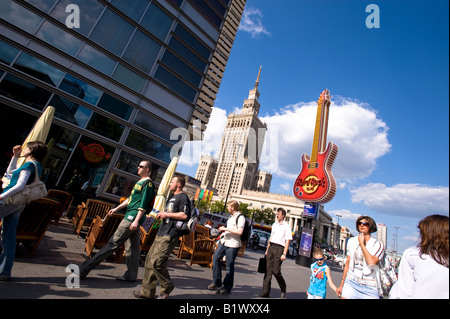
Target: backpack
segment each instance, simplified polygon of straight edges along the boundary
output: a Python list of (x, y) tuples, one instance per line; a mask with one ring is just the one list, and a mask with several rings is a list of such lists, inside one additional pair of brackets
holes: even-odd
[(384, 254), (384, 257), (380, 259), (379, 264), (379, 295), (382, 296), (388, 296), (391, 289), (397, 280), (397, 275), (394, 270), (394, 268), (392, 262), (388, 259), (387, 254)]
[(251, 230), (251, 226), (249, 221), (247, 221), (247, 220), (243, 214), (237, 217), (243, 216), (245, 220), (244, 227), (242, 234), (241, 234), (240, 238), (242, 242), (248, 242)]
[(178, 221), (176, 224), (176, 229), (180, 231), (182, 235), (185, 235), (195, 231), (198, 221), (199, 212), (195, 206), (195, 202), (194, 200), (190, 200), (191, 209), (190, 210), (190, 215), (187, 220), (183, 221)]

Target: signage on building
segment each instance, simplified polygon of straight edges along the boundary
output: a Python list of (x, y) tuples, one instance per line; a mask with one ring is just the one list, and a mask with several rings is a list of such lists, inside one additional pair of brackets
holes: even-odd
[(110, 153), (106, 153), (104, 149), (101, 145), (94, 143), (87, 145), (86, 146), (83, 142), (79, 142), (78, 146), (83, 152), (84, 157), (88, 162), (95, 163), (99, 162), (104, 159), (108, 160), (112, 157)]
[(318, 205), (316, 204), (307, 204), (305, 203), (303, 210), (303, 218), (311, 219), (315, 219), (317, 218), (318, 210)]

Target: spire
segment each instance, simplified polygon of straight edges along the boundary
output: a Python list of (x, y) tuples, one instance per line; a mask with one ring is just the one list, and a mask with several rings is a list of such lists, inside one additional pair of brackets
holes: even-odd
[(262, 64), (259, 69), (258, 75), (257, 78), (255, 85), (255, 88), (257, 88), (259, 84), (260, 77), (262, 66)]

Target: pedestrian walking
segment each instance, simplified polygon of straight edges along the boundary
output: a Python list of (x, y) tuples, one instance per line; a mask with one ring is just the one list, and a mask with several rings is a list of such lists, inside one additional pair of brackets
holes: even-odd
[(258, 297), (267, 298), (270, 296), (272, 275), (276, 279), (281, 290), (281, 298), (286, 298), (286, 283), (282, 275), (281, 270), (282, 263), (286, 258), (288, 251), (290, 242), (292, 238), (291, 230), (289, 224), (285, 222), (286, 212), (283, 208), (277, 208), (276, 220), (272, 227), (271, 235), (268, 241), (268, 245), (265, 253), (266, 257), (266, 268), (263, 283), (262, 293), (258, 295)]
[(152, 299), (155, 297), (157, 284), (160, 283), (160, 294), (158, 299), (167, 299), (175, 286), (171, 280), (169, 272), (167, 268), (167, 260), (178, 242), (180, 236), (184, 235), (182, 230), (177, 228), (177, 223), (186, 220), (190, 217), (191, 205), (188, 195), (182, 191), (185, 185), (185, 177), (176, 175), (170, 182), (169, 189), (173, 196), (167, 203), (165, 212), (159, 212), (155, 218), (163, 220), (156, 237), (147, 255), (145, 263), (145, 271), (141, 289), (140, 291), (134, 291), (133, 294), (136, 298), (147, 298)]
[(399, 268), (398, 279), (392, 288), (389, 295), (390, 299), (449, 299), (449, 217), (440, 215), (431, 215), (421, 220), (418, 225), (420, 231), (419, 246), (409, 248), (404, 251)]
[[(218, 246), (213, 257), (213, 282), (208, 287), (209, 290), (218, 290), (217, 293), (225, 295), (230, 294), (234, 284), (235, 260), (238, 252), (242, 244), (241, 237), (246, 221), (245, 216), (239, 212), (239, 203), (234, 200), (229, 201), (227, 206), (228, 210), (231, 215), (227, 222), (227, 226), (218, 228), (222, 233), (219, 240)], [(226, 268), (226, 274), (222, 283), (222, 266), (221, 259), (225, 256)]]
[(377, 277), (378, 271), (377, 267), (380, 260), (384, 254), (385, 249), (383, 243), (371, 237), (371, 233), (377, 232), (377, 227), (375, 222), (370, 216), (359, 216), (356, 222), (356, 227), (359, 233), (358, 237), (353, 237), (348, 240), (347, 249), (347, 257), (343, 272), (343, 279), (336, 291), (339, 297), (346, 299), (379, 299)]
[(32, 141), (27, 143), (24, 151), (22, 157), (25, 157), (25, 163), (17, 169), (17, 163), (22, 151), (21, 145), (14, 146), (12, 150), (13, 156), (7, 169), (7, 174), (11, 176), (9, 185), (5, 187), (4, 191), (0, 195), (0, 220), (2, 221), (1, 244), (3, 250), (0, 255), (0, 281), (9, 281), (11, 278), (11, 273), (14, 262), (16, 247), (16, 231), (20, 215), (27, 203), (13, 204), (8, 203), (8, 198), (18, 193), (24, 189), (26, 185), (32, 183), (35, 179), (36, 173), (39, 177), (42, 172), (42, 168), (39, 162), (43, 161), (47, 153), (47, 147), (44, 143), (37, 141)]
[(323, 251), (319, 248), (315, 248), (313, 252), (313, 257), (315, 261), (311, 266), (311, 270), (310, 283), (307, 293), (307, 299), (326, 299), (326, 283), (328, 282), (332, 290), (336, 292), (337, 288), (332, 281), (330, 268), (326, 265), (325, 261), (325, 257)]
[(151, 167), (151, 163), (147, 161), (142, 161), (138, 166), (138, 174), (141, 178), (134, 186), (130, 196), (119, 205), (108, 212), (109, 215), (126, 208), (126, 212), (123, 219), (115, 232), (106, 245), (101, 248), (100, 251), (91, 258), (85, 261), (80, 267), (80, 278), (85, 278), (89, 272), (114, 253), (120, 247), (125, 243), (125, 250), (127, 270), (123, 275), (116, 278), (118, 280), (131, 282), (136, 281), (138, 272), (140, 256), (140, 227), (146, 218), (145, 212), (150, 208), (155, 196), (155, 188), (153, 183), (150, 178)]

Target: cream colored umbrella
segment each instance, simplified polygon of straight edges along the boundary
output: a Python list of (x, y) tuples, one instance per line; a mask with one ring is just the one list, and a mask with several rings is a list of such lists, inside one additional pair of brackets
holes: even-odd
[(168, 195), (169, 195), (169, 185), (173, 177), (178, 163), (179, 157), (178, 155), (172, 157), (172, 159), (163, 177), (159, 186), (152, 212), (149, 215), (152, 217), (156, 218), (157, 212), (164, 211)]
[[(53, 106), (47, 106), (47, 107), (36, 122), (25, 140), (22, 145), (22, 152), (24, 151), (28, 142), (35, 141), (39, 141), (45, 143), (47, 137), (51, 126), (54, 115), (55, 109)], [(10, 179), (6, 177), (6, 172), (2, 180), (4, 188), (9, 184)], [(19, 167), (25, 163), (25, 157), (20, 157), (17, 163), (17, 167)]]

